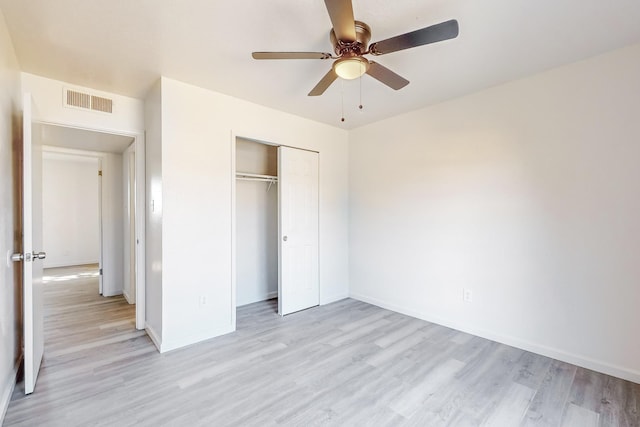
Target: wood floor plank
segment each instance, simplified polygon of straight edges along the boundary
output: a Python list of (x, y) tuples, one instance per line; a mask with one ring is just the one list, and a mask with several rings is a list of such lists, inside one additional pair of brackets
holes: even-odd
[(640, 427), (640, 387), (636, 384), (616, 378), (600, 374), (605, 377), (603, 395), (600, 406), (598, 411), (601, 415), (601, 426), (609, 426)]
[(561, 426), (564, 427), (578, 426), (585, 427), (597, 427), (599, 424), (599, 414), (579, 406), (572, 403), (569, 403), (566, 408)]
[(24, 396), (21, 383), (16, 387), (3, 425), (9, 426), (291, 426), (505, 426), (585, 426), (589, 425), (639, 427), (640, 385), (557, 361), (349, 299), (280, 317), (275, 299), (237, 308), (237, 332), (161, 355), (147, 336), (135, 330), (135, 309), (121, 297), (104, 298), (98, 294), (95, 267), (46, 271), (45, 300), (45, 357), (34, 395)]
[(490, 427), (516, 426), (520, 425), (535, 393), (535, 390), (517, 383), (512, 383), (510, 386), (506, 395), (495, 408), (483, 424), (483, 426)]
[(462, 369), (463, 363), (453, 359), (450, 359), (438, 366), (421, 379), (421, 381), (397, 397), (395, 401), (391, 403), (391, 408), (399, 414), (407, 418), (411, 418), (422, 406), (424, 402), (446, 384), (452, 381), (457, 373)]
[(549, 358), (544, 357), (528, 352), (524, 352), (517, 363), (518, 366), (513, 378), (513, 381), (530, 388), (534, 389), (538, 389), (544, 380), (553, 360)]
[(525, 416), (523, 426), (559, 426), (566, 406), (569, 393), (574, 380), (577, 367), (560, 361), (553, 361), (543, 382), (537, 392)]
[(404, 338), (412, 335), (418, 330), (424, 327), (424, 323), (416, 319), (406, 319), (406, 321), (401, 323), (399, 328), (397, 327), (392, 331), (387, 333), (382, 337), (375, 341), (376, 345), (385, 348), (394, 343)]
[(405, 339), (397, 340), (392, 344), (378, 351), (366, 360), (368, 363), (374, 366), (380, 366), (386, 363), (397, 359), (404, 353), (413, 348), (424, 340), (424, 336), (420, 332), (415, 332), (412, 334), (403, 338)]

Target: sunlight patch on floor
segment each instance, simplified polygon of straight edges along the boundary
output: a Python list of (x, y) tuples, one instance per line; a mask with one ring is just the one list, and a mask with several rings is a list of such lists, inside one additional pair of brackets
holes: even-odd
[(43, 283), (52, 282), (60, 282), (73, 280), (83, 278), (99, 277), (99, 271), (93, 271), (91, 272), (86, 272), (74, 274), (57, 276), (46, 276), (48, 275), (43, 276)]

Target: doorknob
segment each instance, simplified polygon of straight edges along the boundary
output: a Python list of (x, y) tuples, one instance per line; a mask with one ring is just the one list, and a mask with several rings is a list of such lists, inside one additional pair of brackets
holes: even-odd
[(285, 243), (288, 239), (289, 238), (285, 235), (284, 237), (283, 235), (283, 241), (285, 241)]
[(38, 259), (45, 259), (46, 257), (46, 252), (33, 252), (33, 254), (29, 253), (24, 254), (20, 253), (15, 253), (11, 255), (11, 261), (18, 262), (23, 260), (30, 261)]
[[(20, 253), (15, 253), (11, 256), (11, 260), (15, 262), (23, 261), (30, 262), (32, 259), (32, 254), (28, 252), (24, 254)], [(33, 254), (34, 258), (38, 255), (35, 253)]]

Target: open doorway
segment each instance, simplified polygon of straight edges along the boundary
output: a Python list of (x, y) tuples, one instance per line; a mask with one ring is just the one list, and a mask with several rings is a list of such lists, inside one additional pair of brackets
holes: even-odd
[[(133, 331), (138, 325), (139, 310), (145, 310), (136, 300), (140, 293), (135, 289), (143, 283), (138, 283), (139, 260), (136, 222), (142, 213), (136, 211), (136, 140), (134, 136), (112, 134), (49, 124), (36, 124), (43, 143), (43, 184), (44, 242), (48, 261), (45, 265), (44, 279), (58, 287), (49, 294), (59, 301), (52, 304), (64, 304), (65, 300), (57, 297), (64, 294), (60, 285), (67, 279), (70, 295), (75, 295), (75, 303), (95, 297), (94, 304), (99, 307), (101, 301), (112, 298), (111, 303), (119, 299), (132, 307), (117, 310), (119, 319), (103, 318), (103, 324), (115, 321), (122, 327), (128, 325)], [(129, 319), (122, 319), (123, 313), (129, 313)], [(73, 305), (74, 298), (67, 298), (68, 303)]]

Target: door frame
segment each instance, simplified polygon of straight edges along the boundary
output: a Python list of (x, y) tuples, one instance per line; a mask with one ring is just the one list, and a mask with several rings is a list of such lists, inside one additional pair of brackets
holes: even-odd
[[(73, 125), (57, 122), (34, 119), (33, 124), (49, 125), (87, 131), (113, 134), (132, 138), (135, 156), (135, 189), (136, 193), (135, 198), (135, 230), (137, 242), (135, 255), (136, 299), (136, 329), (140, 330), (144, 330), (146, 321), (145, 310), (145, 290), (146, 286), (145, 277), (145, 261), (146, 243), (145, 232), (146, 210), (146, 199), (145, 144), (145, 136), (144, 132), (137, 132), (121, 131), (97, 128)], [(69, 149), (60, 147), (60, 149), (72, 153), (74, 149)], [(91, 150), (75, 150), (77, 152), (91, 152)], [(102, 247), (100, 252), (102, 255)], [(94, 151), (93, 153), (100, 154)]]
[[(125, 258), (124, 269), (123, 295), (129, 304), (136, 304), (136, 287), (131, 288), (131, 283), (138, 283), (135, 276), (137, 259), (136, 258), (136, 226), (135, 215), (137, 207), (135, 198), (136, 194), (135, 182), (136, 184), (135, 173), (136, 168), (135, 159), (136, 155), (135, 148), (135, 142), (134, 142), (122, 152), (123, 159), (127, 158), (123, 165), (123, 176), (127, 177), (126, 182), (123, 182), (123, 188), (127, 188), (123, 193), (124, 205), (126, 214), (124, 227), (123, 246)], [(127, 167), (126, 172), (124, 168), (125, 163)]]
[[(104, 247), (103, 238), (103, 204), (102, 200), (103, 196), (103, 187), (102, 176), (99, 172), (98, 179), (98, 212), (99, 234), (99, 268), (102, 269), (103, 263), (103, 245)], [(98, 277), (99, 283), (99, 294), (103, 296), (103, 275), (99, 273)], [(98, 157), (98, 170), (103, 171), (102, 158)]]

